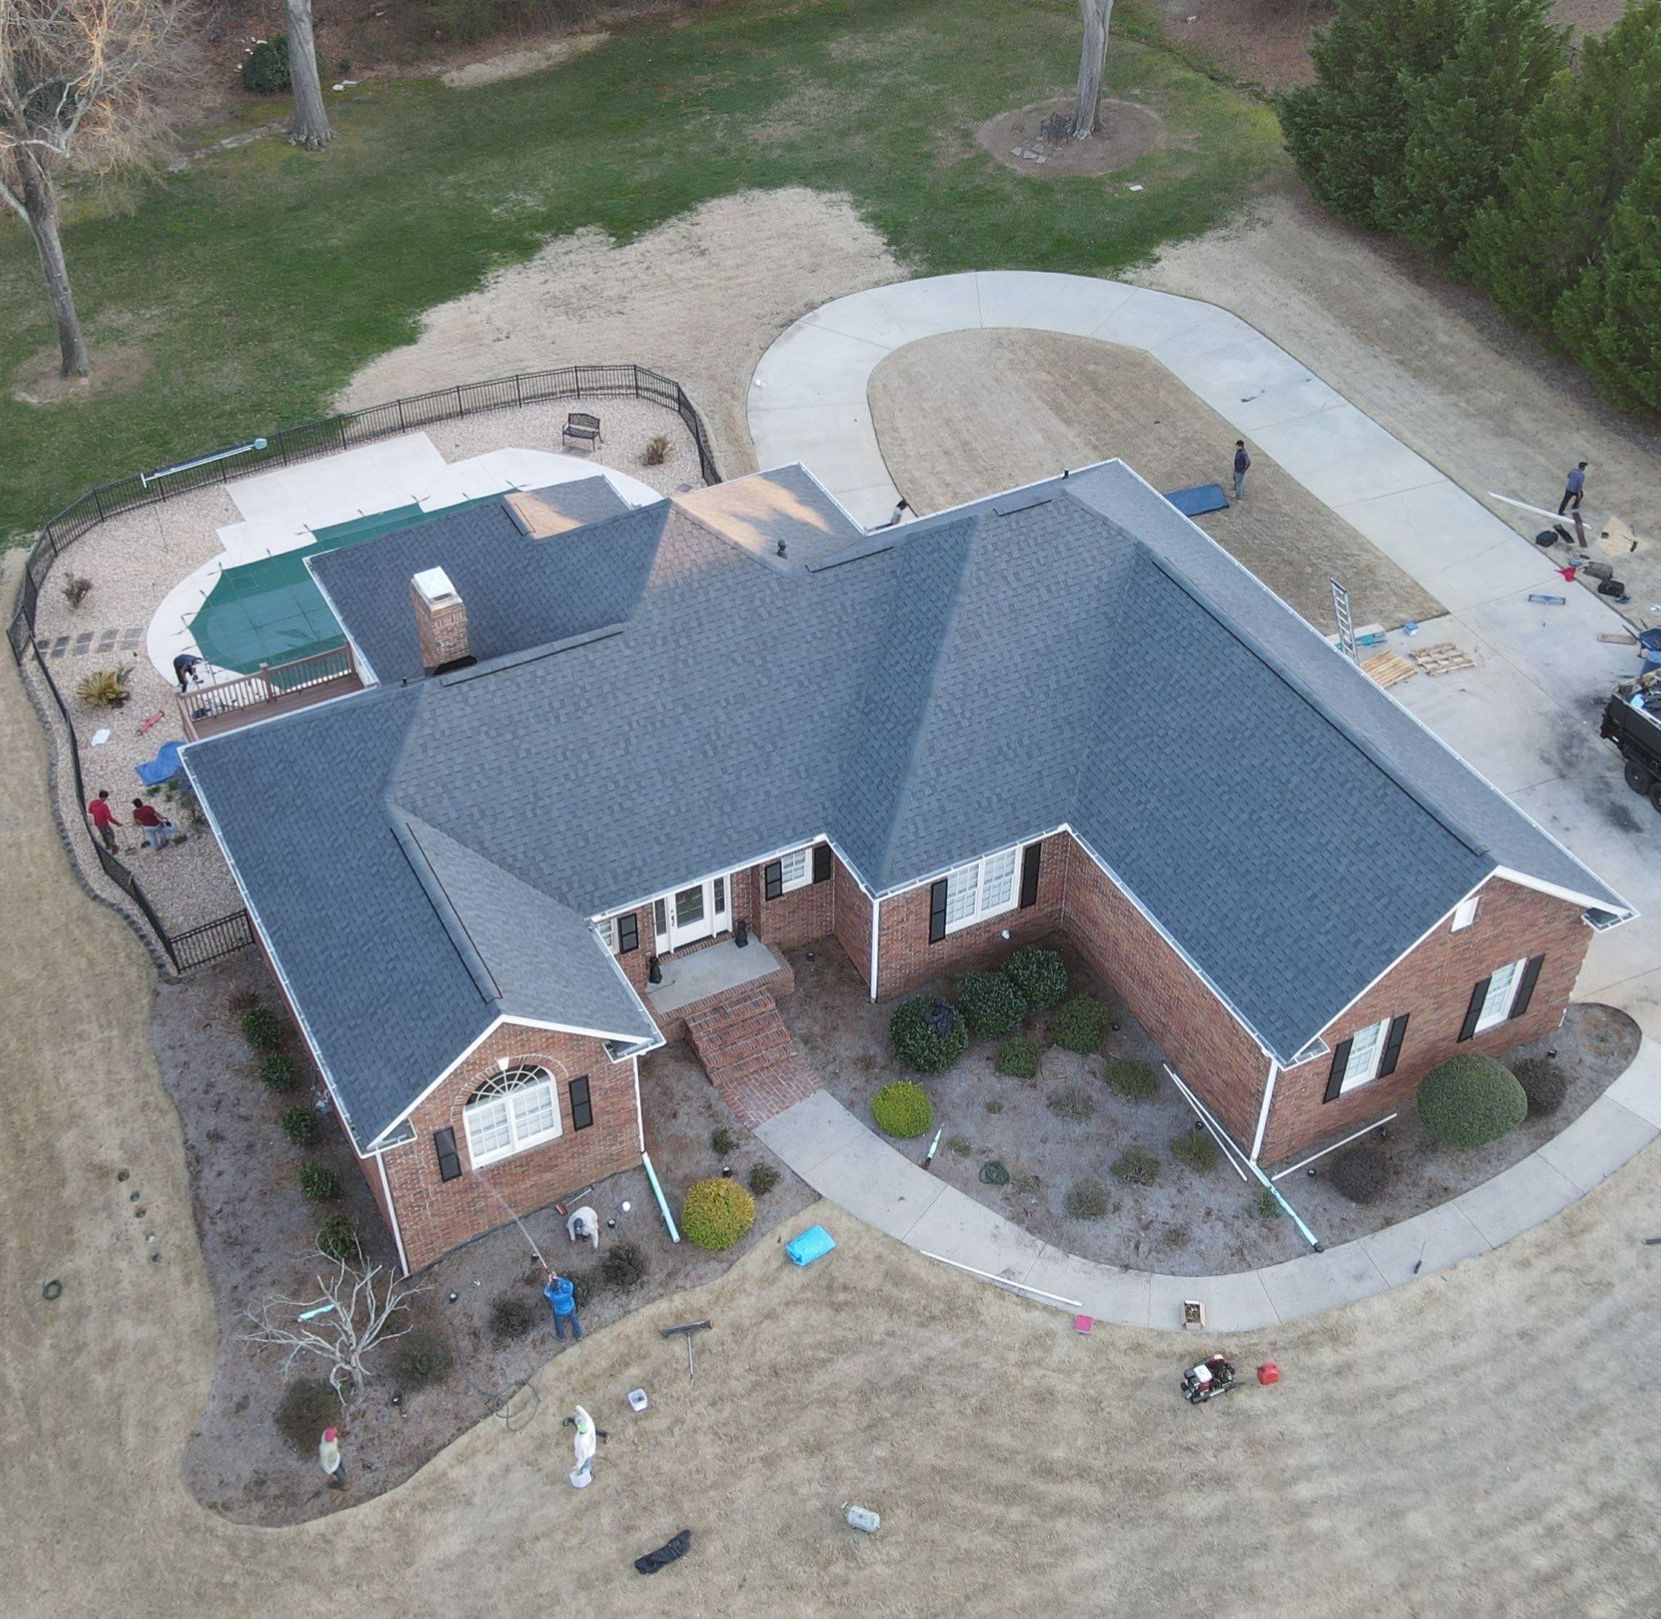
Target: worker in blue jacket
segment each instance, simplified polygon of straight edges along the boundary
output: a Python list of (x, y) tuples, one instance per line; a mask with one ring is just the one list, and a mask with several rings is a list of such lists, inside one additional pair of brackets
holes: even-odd
[(573, 1340), (581, 1340), (582, 1329), (574, 1295), (574, 1285), (571, 1280), (550, 1272), (548, 1282), (543, 1292), (551, 1307), (556, 1338), (562, 1341), (566, 1336), (566, 1326), (570, 1327)]

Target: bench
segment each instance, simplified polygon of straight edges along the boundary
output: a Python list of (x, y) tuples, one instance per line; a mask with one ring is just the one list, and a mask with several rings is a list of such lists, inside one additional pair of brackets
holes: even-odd
[(562, 448), (573, 441), (590, 445), (602, 442), (600, 418), (589, 413), (573, 412), (568, 414), (562, 433)]

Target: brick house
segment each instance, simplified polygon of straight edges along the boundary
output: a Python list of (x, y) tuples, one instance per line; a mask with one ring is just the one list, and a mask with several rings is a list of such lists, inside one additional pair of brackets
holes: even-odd
[(1244, 1153), (1267, 1165), (1340, 1139), (1395, 1109), (1429, 1068), (1457, 1049), (1506, 1050), (1560, 1020), (1593, 930), (1628, 919), (1631, 909), (1123, 464), (1112, 462), (889, 530), (865, 533), (798, 467), (626, 510), (565, 486), (578, 515), (551, 522), (535, 496), (471, 508), (311, 562), (370, 689), (190, 746), (184, 757), (266, 950), (409, 1269), (420, 1269), (461, 1241), (641, 1160), (640, 1057), (739, 993), (789, 991), (788, 948), (834, 938), (879, 1000), (960, 971), (1058, 927), (1120, 992)]

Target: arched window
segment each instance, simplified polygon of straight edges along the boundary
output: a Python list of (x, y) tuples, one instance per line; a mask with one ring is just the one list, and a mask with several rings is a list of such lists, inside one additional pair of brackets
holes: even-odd
[(475, 1167), (501, 1159), (560, 1136), (561, 1130), (555, 1083), (552, 1074), (540, 1066), (528, 1064), (507, 1068), (479, 1089), (463, 1108), (471, 1162)]

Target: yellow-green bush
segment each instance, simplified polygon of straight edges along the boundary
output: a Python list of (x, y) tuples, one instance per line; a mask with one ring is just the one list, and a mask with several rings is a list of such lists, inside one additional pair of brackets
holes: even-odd
[(926, 1132), (932, 1123), (932, 1106), (927, 1095), (920, 1086), (910, 1081), (897, 1081), (880, 1089), (872, 1099), (872, 1112), (878, 1126), (887, 1134), (902, 1139), (916, 1138)]
[(712, 1177), (697, 1182), (689, 1189), (683, 1207), (681, 1224), (685, 1236), (696, 1245), (709, 1251), (721, 1251), (731, 1247), (749, 1231), (755, 1219), (755, 1201), (749, 1190), (735, 1179)]

